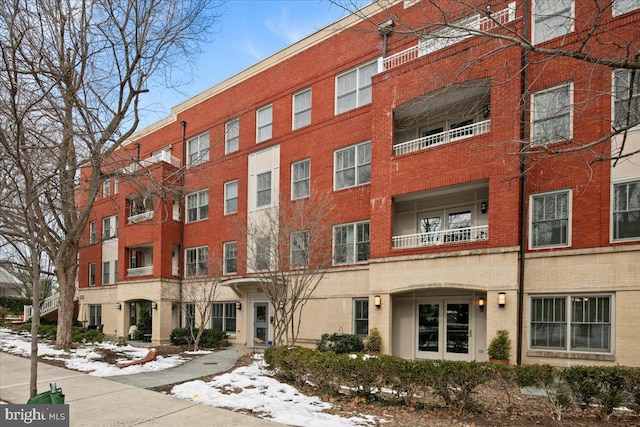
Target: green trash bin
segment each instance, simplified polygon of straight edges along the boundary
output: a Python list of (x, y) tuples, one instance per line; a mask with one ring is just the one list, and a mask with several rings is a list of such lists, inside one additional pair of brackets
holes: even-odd
[(62, 392), (61, 388), (57, 388), (55, 383), (50, 383), (50, 390), (36, 395), (28, 400), (27, 404), (64, 404), (65, 396)]

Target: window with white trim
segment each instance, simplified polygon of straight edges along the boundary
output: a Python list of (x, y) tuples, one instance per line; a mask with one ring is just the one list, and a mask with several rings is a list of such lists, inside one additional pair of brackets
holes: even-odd
[(257, 237), (254, 242), (255, 246), (255, 269), (259, 271), (262, 270), (268, 270), (270, 266), (271, 262), (271, 239), (268, 237)]
[(564, 140), (570, 140), (572, 137), (572, 119), (571, 115), (572, 95), (571, 84), (565, 84), (533, 93), (531, 99), (531, 113), (532, 117), (531, 132), (531, 143), (541, 145)]
[(107, 217), (103, 218), (103, 227), (102, 231), (103, 239), (106, 240), (113, 238), (118, 238), (118, 217), (119, 216), (115, 215)]
[(371, 77), (377, 73), (377, 61), (373, 61), (350, 70), (341, 74), (336, 77), (336, 98), (335, 105), (336, 114), (342, 113), (372, 102), (372, 88)]
[(570, 242), (571, 220), (570, 222), (571, 204), (571, 191), (560, 191), (549, 193), (532, 195), (530, 198), (530, 248), (539, 248), (559, 246), (569, 246)]
[(225, 302), (223, 303), (212, 303), (212, 318), (211, 325), (212, 329), (218, 329), (227, 333), (232, 334), (236, 334), (236, 306), (235, 302)]
[(293, 114), (292, 127), (294, 130), (311, 124), (311, 98), (312, 92), (310, 87), (293, 95)]
[(111, 262), (109, 261), (105, 261), (103, 262), (102, 271), (102, 284), (112, 284), (111, 277)]
[(96, 221), (91, 221), (89, 224), (89, 244), (95, 244), (97, 241), (97, 226)]
[(291, 198), (296, 199), (310, 196), (310, 160), (306, 159), (292, 164), (292, 171)]
[(100, 305), (89, 305), (89, 326), (95, 327), (99, 327), (102, 323), (101, 310), (102, 306)]
[(353, 300), (354, 325), (353, 328), (354, 334), (359, 336), (364, 337), (368, 336), (369, 332), (369, 302), (368, 298), (357, 298)]
[(366, 142), (335, 151), (334, 161), (334, 186), (335, 190), (370, 183), (371, 179), (371, 142)]
[(119, 193), (119, 179), (117, 176), (113, 178), (113, 194), (115, 195)]
[(236, 240), (231, 242), (225, 242), (223, 245), (224, 271), (222, 272), (225, 274), (233, 274), (237, 273), (237, 244)]
[(335, 226), (333, 228), (333, 261), (334, 265), (344, 264), (348, 264), (367, 261), (369, 259), (370, 243), (370, 225), (368, 221), (354, 223)]
[(185, 250), (185, 277), (195, 277), (206, 276), (208, 273), (208, 248), (204, 245), (203, 247), (191, 248)]
[(271, 171), (267, 171), (257, 175), (256, 198), (256, 206), (257, 208), (271, 205), (271, 197), (272, 181), (271, 179), (272, 175)]
[(272, 136), (272, 107), (273, 106), (269, 105), (260, 109), (256, 113), (256, 125), (257, 129), (256, 142), (258, 143), (270, 139)]
[(534, 42), (539, 43), (567, 34), (573, 31), (574, 19), (574, 4), (573, 0), (535, 0), (533, 10), (534, 32)]
[(91, 262), (88, 266), (88, 273), (89, 271), (88, 278), (88, 282), (89, 286), (95, 286), (96, 284), (96, 264)]
[(186, 195), (186, 208), (187, 212), (186, 221), (188, 223), (201, 220), (208, 218), (208, 190), (203, 190), (192, 193)]
[(105, 198), (110, 197), (111, 193), (111, 180), (109, 179), (105, 179), (104, 183), (103, 181), (102, 192), (102, 196)]
[(225, 202), (224, 207), (224, 214), (230, 214), (238, 212), (238, 180), (228, 182), (224, 184), (224, 198)]
[(188, 139), (187, 144), (187, 165), (196, 165), (205, 162), (209, 160), (209, 150), (210, 136), (208, 131), (197, 136)]
[(633, 82), (631, 82), (632, 70), (615, 70), (614, 75), (614, 127), (618, 129), (624, 129), (629, 125), (631, 126), (640, 123), (640, 70), (636, 71)]
[(290, 251), (290, 267), (293, 269), (304, 268), (309, 265), (309, 250), (310, 236), (308, 230), (292, 232), (291, 236)]
[(640, 2), (637, 0), (614, 0), (612, 6), (613, 17), (615, 16), (629, 12), (636, 9), (640, 8)]
[(531, 297), (530, 332), (530, 348), (534, 349), (576, 352), (599, 352), (610, 353), (612, 349), (612, 341), (613, 295), (562, 295), (560, 296), (537, 296)]
[(225, 154), (232, 153), (239, 150), (239, 118), (228, 121), (225, 125)]
[(640, 180), (614, 184), (614, 192), (613, 209), (612, 213), (613, 217), (612, 221), (613, 225), (613, 240), (635, 240), (640, 239)]

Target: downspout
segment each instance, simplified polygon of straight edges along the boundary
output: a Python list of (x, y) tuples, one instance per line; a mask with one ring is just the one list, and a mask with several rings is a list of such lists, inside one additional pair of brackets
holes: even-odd
[[(525, 140), (528, 134), (528, 98), (527, 94), (528, 74), (528, 52), (523, 46), (521, 57), (521, 116), (520, 139), (521, 143), (520, 162), (520, 181), (519, 195), (520, 199), (519, 216), (519, 252), (518, 275), (518, 298), (517, 335), (516, 364), (521, 366), (522, 358), (523, 334), (524, 312), (524, 285), (525, 271), (526, 241), (527, 217), (526, 213), (527, 203), (526, 196), (527, 158), (526, 147), (524, 146)], [(523, 36), (524, 40), (529, 40), (530, 30), (529, 2), (525, 0), (523, 3)]]
[(179, 251), (178, 255), (179, 265), (178, 269), (179, 271), (179, 327), (183, 327), (183, 294), (184, 262), (183, 256), (184, 252), (184, 231), (185, 223), (184, 219), (185, 211), (185, 185), (186, 163), (186, 142), (185, 138), (187, 121), (180, 121), (181, 129), (181, 161), (180, 166), (181, 170), (180, 175), (179, 210), (180, 213), (179, 218), (180, 225), (179, 242)]

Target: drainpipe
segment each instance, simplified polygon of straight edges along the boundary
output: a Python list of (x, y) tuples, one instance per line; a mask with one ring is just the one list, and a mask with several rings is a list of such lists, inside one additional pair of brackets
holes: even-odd
[(388, 38), (390, 34), (393, 30), (394, 23), (392, 19), (388, 19), (388, 20), (383, 22), (378, 25), (378, 30), (379, 34), (383, 37), (382, 58), (385, 58), (387, 55), (387, 50)]
[(179, 264), (179, 326), (183, 327), (183, 281), (184, 273), (183, 269), (184, 265), (184, 261), (183, 257), (184, 251), (184, 229), (185, 201), (184, 203), (185, 193), (186, 153), (186, 141), (185, 137), (187, 121), (180, 121), (181, 129), (181, 158), (180, 169), (181, 167), (180, 178), (179, 209), (180, 214), (179, 219), (180, 223), (179, 250), (178, 256)]

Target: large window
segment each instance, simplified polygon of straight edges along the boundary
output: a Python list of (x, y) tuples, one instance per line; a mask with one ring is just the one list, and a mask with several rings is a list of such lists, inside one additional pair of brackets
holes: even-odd
[(377, 72), (377, 62), (373, 61), (353, 69), (341, 74), (336, 77), (336, 114), (337, 114), (371, 103), (372, 97), (371, 77)]
[(111, 280), (111, 262), (109, 261), (104, 261), (102, 265), (102, 284), (109, 284), (113, 283)]
[(356, 223), (334, 226), (333, 234), (334, 234), (333, 248), (334, 256), (334, 264), (345, 264), (368, 261), (369, 257), (369, 246), (370, 242), (369, 231), (369, 221), (365, 221)]
[(103, 239), (106, 240), (112, 238), (118, 238), (118, 215), (113, 215), (115, 216), (111, 216), (103, 218)]
[(203, 190), (186, 195), (187, 213), (186, 223), (206, 219), (208, 218), (208, 190)]
[(89, 244), (95, 244), (97, 241), (97, 228), (96, 221), (91, 221), (89, 224)]
[(293, 130), (309, 125), (311, 122), (311, 88), (309, 88), (304, 90), (293, 95)]
[(257, 175), (257, 180), (256, 207), (271, 206), (271, 187), (272, 189), (271, 171), (267, 171)]
[(90, 263), (88, 267), (88, 282), (89, 286), (95, 286), (96, 284), (96, 264), (94, 263)]
[(309, 262), (309, 232), (305, 230), (303, 231), (299, 231), (291, 233), (291, 241), (290, 266), (292, 269), (308, 267)]
[(531, 241), (530, 246), (533, 248), (556, 246), (566, 246), (570, 245), (570, 225), (571, 195), (570, 191), (557, 192), (535, 195), (531, 196), (530, 210), (531, 224)]
[(236, 334), (236, 306), (234, 302), (227, 302), (223, 303), (212, 303), (212, 328), (221, 330), (230, 334)]
[(237, 271), (237, 242), (233, 241), (234, 242), (225, 242), (223, 246), (224, 268), (224, 274), (235, 274)]
[(195, 323), (196, 314), (195, 311), (195, 303), (185, 303), (185, 327), (189, 328), (193, 328), (196, 326)]
[(271, 262), (271, 241), (269, 237), (257, 237), (255, 240), (255, 270), (268, 270), (270, 266)]
[(261, 142), (270, 139), (272, 136), (272, 106), (270, 105), (257, 110), (257, 131), (256, 142)]
[(568, 84), (536, 92), (532, 96), (532, 118), (531, 141), (535, 144), (545, 144), (558, 141), (572, 139), (571, 107), (571, 85)]
[(105, 179), (104, 183), (103, 181), (102, 192), (102, 196), (106, 198), (111, 196), (111, 180), (109, 179)]
[(193, 165), (203, 163), (209, 160), (209, 132), (205, 132), (205, 133), (189, 139), (187, 142), (187, 165)]
[(291, 195), (292, 199), (296, 199), (306, 197), (308, 197), (310, 193), (310, 160), (306, 160), (300, 161), (292, 164), (292, 180)]
[(613, 14), (614, 16), (618, 15), (640, 8), (640, 2), (637, 0), (614, 0), (612, 5), (613, 9)]
[(535, 349), (586, 352), (611, 352), (612, 334), (612, 295), (568, 295), (564, 296), (531, 297), (531, 315), (530, 348)]
[(369, 332), (369, 301), (366, 297), (362, 299), (354, 299), (354, 324), (353, 331), (354, 329), (354, 334), (362, 337), (366, 337)]
[(205, 245), (204, 247), (186, 249), (185, 254), (185, 277), (191, 277), (206, 276), (208, 273), (208, 249)]
[(640, 239), (640, 180), (629, 182), (614, 184), (613, 219), (613, 240), (634, 239)]
[(101, 305), (89, 305), (89, 326), (96, 327), (100, 327), (102, 324), (101, 309)]
[(367, 142), (349, 147), (335, 152), (334, 168), (335, 174), (335, 189), (339, 189), (369, 183), (371, 180), (371, 142)]
[(224, 208), (224, 213), (227, 214), (236, 213), (238, 210), (238, 182), (239, 181), (235, 180), (230, 182), (225, 183), (224, 188), (224, 197), (225, 201)]
[(628, 125), (632, 126), (640, 122), (640, 71), (636, 71), (633, 83), (630, 78), (632, 74), (630, 70), (618, 70), (614, 72), (614, 126), (619, 129), (627, 127)]
[(534, 42), (538, 43), (558, 37), (568, 33), (573, 30), (574, 13), (572, 0), (534, 0)]
[(225, 124), (225, 153), (228, 154), (239, 150), (239, 119), (237, 118), (230, 121)]

